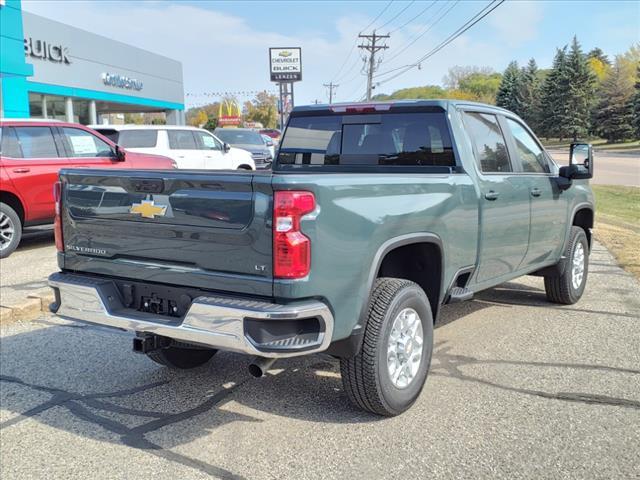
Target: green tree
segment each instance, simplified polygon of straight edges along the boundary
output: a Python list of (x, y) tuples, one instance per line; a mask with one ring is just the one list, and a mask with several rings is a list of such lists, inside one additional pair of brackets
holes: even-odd
[(444, 98), (445, 92), (441, 87), (432, 85), (426, 85), (421, 87), (413, 87), (397, 90), (390, 94), (378, 94), (372, 99), (377, 100), (409, 99), (431, 99)]
[(200, 127), (205, 124), (206, 124), (208, 120), (208, 116), (206, 112), (203, 110), (198, 110), (196, 114), (189, 119), (189, 125), (195, 126), (196, 127)]
[(561, 139), (567, 135), (565, 125), (567, 114), (566, 96), (568, 92), (567, 59), (566, 46), (561, 49), (559, 47), (556, 52), (551, 70), (547, 73), (541, 88), (541, 115), (539, 127), (541, 134), (548, 138), (551, 137), (558, 137)]
[(633, 123), (635, 131), (636, 138), (640, 138), (640, 64), (638, 64), (637, 71), (637, 75), (635, 83), (635, 92), (631, 102), (632, 104), (633, 119)]
[(516, 61), (509, 62), (509, 64), (503, 74), (501, 82), (496, 95), (496, 105), (519, 115), (522, 113), (522, 97), (521, 99), (522, 90), (521, 86), (522, 82), (522, 74)]
[(246, 107), (245, 119), (250, 121), (259, 122), (266, 128), (275, 128), (278, 117), (277, 102), (277, 97), (265, 91), (263, 92), (259, 92), (251, 102), (247, 102)]
[(616, 57), (613, 67), (605, 80), (599, 93), (599, 101), (595, 110), (595, 116), (596, 133), (611, 142), (628, 139), (634, 137), (633, 118), (634, 114), (633, 107), (634, 83), (624, 72), (622, 57)]
[(566, 100), (566, 129), (575, 141), (580, 136), (584, 136), (588, 134), (590, 126), (590, 116), (592, 107), (595, 101), (595, 77), (588, 64), (586, 56), (582, 52), (581, 47), (576, 37), (574, 36), (571, 47), (566, 60), (566, 71), (568, 88)]
[(520, 95), (522, 103), (521, 110), (521, 116), (536, 133), (540, 131), (541, 111), (541, 86), (540, 73), (536, 63), (535, 59), (531, 58), (526, 67), (523, 67), (521, 73), (521, 90)]
[(485, 103), (494, 104), (502, 79), (502, 74), (494, 72), (490, 73), (472, 73), (465, 77), (459, 79), (458, 86), (459, 90), (472, 94), (475, 100)]
[(463, 80), (475, 74), (479, 74), (485, 76), (489, 76), (495, 73), (491, 67), (465, 66), (459, 66), (457, 65), (448, 69), (448, 73), (443, 78), (443, 83), (446, 88), (450, 90), (455, 90), (459, 89), (462, 90), (461, 83)]

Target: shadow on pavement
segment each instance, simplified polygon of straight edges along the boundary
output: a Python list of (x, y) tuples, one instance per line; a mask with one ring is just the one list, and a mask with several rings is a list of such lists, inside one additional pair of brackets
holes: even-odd
[(21, 251), (26, 251), (53, 244), (54, 240), (54, 235), (53, 226), (47, 225), (46, 226), (25, 228), (23, 232), (22, 238), (16, 252)]
[[(338, 361), (323, 355), (279, 361), (264, 379), (253, 379), (247, 372), (248, 357), (220, 352), (206, 366), (186, 371), (171, 371), (154, 364), (148, 359), (130, 352), (131, 337), (124, 333), (81, 324), (43, 321), (48, 327), (2, 338), (1, 392), (2, 408), (14, 414), (0, 424), (2, 430), (11, 428), (28, 419), (95, 440), (105, 441), (103, 430), (111, 432), (113, 441), (201, 471), (209, 475), (225, 478), (241, 478), (233, 472), (177, 452), (171, 448), (194, 441), (231, 422), (263, 422), (265, 415), (274, 415), (307, 421), (349, 424), (386, 421), (351, 407), (342, 389)], [(592, 370), (615, 374), (640, 375), (640, 371), (597, 365), (570, 364), (487, 359), (452, 354), (450, 345), (441, 342), (435, 346), (431, 376), (445, 377), (507, 391), (555, 400), (640, 409), (640, 401), (579, 392), (549, 392), (512, 386), (484, 377), (473, 376), (464, 366), (483, 365), (486, 371), (501, 365), (527, 366), (534, 376), (539, 368), (563, 368), (567, 371)], [(484, 308), (499, 306), (505, 308), (521, 305), (550, 308), (541, 290), (512, 283), (508, 283), (479, 295), (477, 300), (445, 308), (437, 328)], [(78, 431), (76, 422), (70, 422), (67, 415), (56, 415), (50, 410), (60, 406), (75, 417), (88, 423), (89, 427)], [(154, 441), (160, 429), (182, 424), (158, 441)], [(224, 408), (232, 400), (238, 403)]]

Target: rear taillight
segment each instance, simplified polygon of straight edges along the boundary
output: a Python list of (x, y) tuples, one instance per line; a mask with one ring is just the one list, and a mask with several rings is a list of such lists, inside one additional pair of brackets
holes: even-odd
[(313, 211), (316, 205), (313, 193), (305, 191), (275, 191), (274, 198), (273, 239), (274, 277), (290, 279), (306, 277), (310, 272), (311, 242), (300, 230), (300, 221), (303, 216)]
[(61, 182), (56, 182), (53, 186), (53, 192), (55, 203), (55, 209), (54, 232), (56, 249), (60, 252), (64, 252), (64, 245), (62, 232), (61, 209), (61, 197), (62, 189)]

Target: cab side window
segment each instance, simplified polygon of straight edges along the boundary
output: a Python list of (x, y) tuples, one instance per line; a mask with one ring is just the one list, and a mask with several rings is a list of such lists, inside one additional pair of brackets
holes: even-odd
[(58, 151), (51, 128), (40, 126), (13, 127), (22, 152), (22, 158), (28, 159), (31, 158), (59, 158)]
[(482, 173), (494, 173), (511, 172), (512, 168), (509, 157), (505, 139), (495, 115), (476, 112), (464, 112), (464, 122), (475, 148), (475, 153), (481, 169)]
[(549, 173), (549, 166), (547, 162), (543, 151), (534, 139), (520, 123), (510, 118), (505, 118), (513, 137), (518, 157), (521, 164), (523, 172), (534, 173)]
[(6, 128), (1, 129), (0, 137), (1, 139), (0, 150), (0, 154), (6, 157), (17, 158), (22, 158), (22, 154), (20, 146), (17, 137), (13, 128)]
[(111, 147), (105, 142), (87, 131), (76, 128), (63, 127), (62, 132), (67, 142), (68, 148), (70, 151), (70, 156), (75, 158), (80, 157), (111, 157), (113, 154)]
[(167, 130), (169, 141), (169, 145), (171, 150), (197, 150), (198, 148), (192, 131), (186, 130)]

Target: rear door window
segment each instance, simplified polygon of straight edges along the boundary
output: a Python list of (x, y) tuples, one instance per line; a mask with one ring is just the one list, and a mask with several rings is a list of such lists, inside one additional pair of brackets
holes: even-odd
[(475, 153), (478, 162), (483, 173), (492, 173), (511, 172), (512, 168), (509, 157), (504, 136), (500, 127), (496, 115), (477, 112), (464, 112), (464, 123), (474, 145)]
[(300, 116), (291, 118), (280, 146), (278, 161), (280, 165), (292, 164), (297, 165), (320, 165), (417, 166), (455, 166), (455, 159), (444, 111), (438, 112), (382, 113), (377, 114)]
[(59, 157), (58, 151), (51, 128), (42, 126), (22, 126), (14, 128), (22, 153), (22, 158), (55, 158)]
[(196, 150), (198, 149), (195, 138), (192, 131), (188, 130), (167, 130), (169, 141), (170, 149), (175, 150)]
[(125, 148), (152, 148), (156, 147), (157, 143), (158, 130), (121, 130), (119, 137), (118, 144)]
[(7, 157), (16, 158), (21, 158), (22, 154), (19, 143), (17, 137), (13, 128), (8, 128), (4, 127), (1, 132), (0, 154)]

